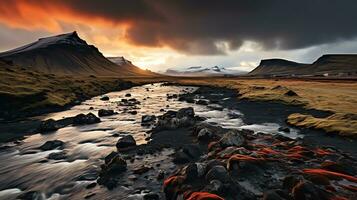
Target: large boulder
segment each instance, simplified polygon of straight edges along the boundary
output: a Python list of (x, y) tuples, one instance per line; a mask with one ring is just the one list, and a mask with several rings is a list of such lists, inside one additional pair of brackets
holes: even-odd
[(99, 123), (100, 121), (101, 120), (92, 113), (88, 113), (87, 115), (83, 114), (76, 115), (73, 119), (73, 124), (75, 125), (79, 125), (90, 124)]
[(113, 115), (117, 113), (113, 111), (115, 110), (111, 110), (101, 109), (98, 111), (98, 116), (100, 117)]
[(218, 180), (224, 183), (228, 182), (230, 179), (229, 174), (226, 168), (220, 165), (217, 165), (213, 167), (207, 172), (205, 179), (209, 182), (213, 180)]
[(219, 141), (219, 143), (222, 147), (237, 146), (241, 146), (245, 144), (245, 139), (243, 135), (240, 131), (232, 129), (233, 130), (230, 130), (226, 133), (223, 136)]
[(107, 96), (103, 96), (99, 99), (103, 101), (108, 101), (109, 99), (109, 97)]
[(39, 147), (40, 149), (44, 151), (51, 150), (55, 149), (59, 147), (63, 147), (64, 143), (63, 141), (57, 140), (51, 140), (53, 141), (48, 141), (44, 143), (44, 144)]
[(190, 117), (194, 117), (195, 113), (194, 114), (194, 109), (192, 107), (189, 107), (185, 108), (179, 109), (176, 115), (177, 118)]
[(127, 135), (119, 139), (117, 143), (116, 142), (116, 147), (120, 150), (125, 149), (136, 146), (136, 142), (132, 135)]

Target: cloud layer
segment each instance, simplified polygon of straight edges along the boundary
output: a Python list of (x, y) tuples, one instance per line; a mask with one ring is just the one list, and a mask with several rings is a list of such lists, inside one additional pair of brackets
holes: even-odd
[(224, 54), (228, 51), (239, 49), (245, 41), (253, 41), (259, 44), (261, 48), (287, 50), (297, 49), (344, 40), (354, 39), (357, 35), (357, 28), (355, 24), (357, 4), (357, 0), (263, 0), (145, 0), (108, 0), (104, 1), (86, 0), (3, 0), (0, 6), (0, 22), (8, 26), (30, 30), (58, 31), (64, 28), (60, 25), (66, 22), (99, 25), (111, 25), (125, 27), (125, 39), (132, 44), (141, 46), (158, 47), (167, 46), (188, 55), (199, 55)]

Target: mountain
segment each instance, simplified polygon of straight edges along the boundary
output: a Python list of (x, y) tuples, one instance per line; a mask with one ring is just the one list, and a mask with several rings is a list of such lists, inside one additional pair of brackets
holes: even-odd
[(126, 59), (122, 56), (118, 57), (107, 57), (107, 59), (116, 64), (121, 66), (122, 65), (128, 64), (132, 64), (131, 61), (130, 61)]
[(280, 59), (274, 59), (262, 60), (259, 65), (255, 69), (248, 73), (248, 75), (257, 76), (289, 76), (293, 75), (312, 76), (319, 76), (323, 75), (334, 76), (344, 76), (357, 75), (357, 54), (330, 54), (328, 55), (324, 55), (319, 58), (311, 64), (298, 63), (286, 60)]
[(265, 59), (267, 60), (262, 60), (259, 65), (255, 69), (250, 72), (249, 71), (249, 75), (281, 75), (285, 74), (294, 73), (300, 67), (306, 66), (306, 64), (299, 63), (286, 60), (282, 59)]
[(208, 76), (219, 76), (236, 75), (243, 74), (244, 72), (236, 70), (227, 69), (222, 67), (215, 66), (210, 68), (206, 67), (198, 66), (192, 66), (194, 67), (190, 67), (183, 69), (178, 70), (176, 69), (167, 69), (165, 73), (166, 75), (175, 76), (193, 76), (197, 77)]
[(104, 57), (100, 51), (95, 46), (87, 44), (85, 40), (81, 39), (75, 31), (71, 33), (63, 34), (50, 37), (42, 38), (35, 42), (15, 49), (0, 53), (0, 58), (6, 61), (25, 68), (29, 68), (35, 70), (45, 73), (60, 75), (87, 75), (110, 76), (149, 76), (154, 74), (149, 71), (140, 69), (129, 62), (124, 62), (118, 65)]

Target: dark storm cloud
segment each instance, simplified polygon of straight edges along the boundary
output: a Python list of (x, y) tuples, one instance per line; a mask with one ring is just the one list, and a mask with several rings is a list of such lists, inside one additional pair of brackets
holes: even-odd
[[(266, 49), (295, 49), (333, 42), (339, 40), (347, 40), (357, 36), (357, 28), (356, 24), (357, 14), (357, 0), (248, 0), (128, 0), (108, 0), (104, 1), (86, 0), (64, 0), (60, 1), (51, 1), (66, 7), (78, 15), (95, 16), (114, 22), (130, 22), (131, 26), (127, 29), (127, 38), (136, 45), (157, 46), (167, 45), (177, 50), (191, 54), (217, 54), (224, 53), (227, 48), (222, 49), (219, 43), (226, 42), (229, 49), (237, 49), (247, 40), (258, 42)], [(33, 3), (41, 1), (33, 0)]]

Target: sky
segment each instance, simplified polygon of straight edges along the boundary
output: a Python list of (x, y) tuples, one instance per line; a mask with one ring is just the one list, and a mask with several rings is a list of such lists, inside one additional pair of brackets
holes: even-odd
[(141, 68), (156, 71), (164, 71), (169, 68), (180, 68), (194, 66), (203, 66), (207, 67), (218, 66), (245, 71), (252, 70), (262, 59), (275, 58), (281, 58), (293, 60), (298, 62), (311, 63), (323, 54), (336, 53), (357, 53), (357, 0), (351, 0), (107, 0), (103, 1), (95, 0), (1, 0), (0, 9), (0, 51), (5, 51), (35, 41), (39, 38), (68, 32), (77, 31), (79, 35), (89, 43), (95, 45), (106, 56), (123, 56)]

